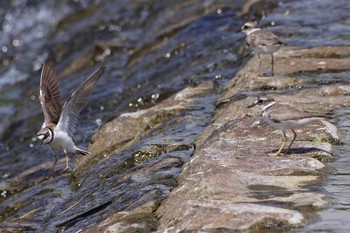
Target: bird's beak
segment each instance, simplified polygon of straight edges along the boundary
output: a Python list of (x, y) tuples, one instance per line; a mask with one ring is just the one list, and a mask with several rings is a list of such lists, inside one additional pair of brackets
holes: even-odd
[(40, 140), (40, 145), (44, 144), (43, 143), (44, 137), (43, 135), (40, 135), (36, 137)]
[(239, 28), (239, 29), (235, 31), (235, 33), (239, 33), (242, 32), (241, 28)]

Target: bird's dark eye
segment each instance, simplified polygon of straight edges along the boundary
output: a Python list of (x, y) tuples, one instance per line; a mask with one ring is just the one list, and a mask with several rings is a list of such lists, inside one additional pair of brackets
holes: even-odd
[(245, 25), (245, 27), (244, 25), (242, 29), (245, 29), (243, 30), (248, 29), (248, 26)]
[(259, 104), (263, 103), (263, 101), (264, 100), (260, 99), (258, 101)]

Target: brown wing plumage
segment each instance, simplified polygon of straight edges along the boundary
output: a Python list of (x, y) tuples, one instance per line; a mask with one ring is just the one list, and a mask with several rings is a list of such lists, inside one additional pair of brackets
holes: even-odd
[(247, 44), (251, 47), (255, 47), (265, 45), (282, 45), (283, 43), (275, 34), (269, 31), (266, 31), (260, 30), (252, 33), (246, 38), (247, 42)]
[(52, 123), (57, 124), (59, 120), (62, 108), (60, 101), (60, 92), (53, 63), (46, 61), (43, 66), (41, 75), (40, 86), (40, 93), (39, 97), (42, 108), (44, 115), (44, 126), (49, 125), (47, 124)]
[[(269, 108), (267, 113), (268, 113), (272, 121), (277, 122), (285, 121), (290, 120), (298, 120), (306, 118), (319, 117), (323, 117), (323, 115), (306, 112), (294, 107), (288, 105), (276, 104), (275, 105), (274, 104), (270, 110)], [(276, 109), (276, 110), (273, 109), (277, 108)]]

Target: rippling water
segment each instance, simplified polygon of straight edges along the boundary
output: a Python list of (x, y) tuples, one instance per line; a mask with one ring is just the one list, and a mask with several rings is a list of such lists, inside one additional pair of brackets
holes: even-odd
[(320, 212), (319, 213), (315, 222), (303, 228), (301, 232), (347, 232), (350, 228), (350, 223), (348, 220), (348, 216), (350, 216), (350, 200), (349, 196), (350, 178), (350, 173), (349, 169), (350, 165), (350, 111), (347, 109), (341, 109), (336, 111), (336, 112), (340, 119), (337, 124), (341, 132), (341, 140), (346, 144), (344, 145), (336, 147), (338, 156), (334, 162), (328, 163), (330, 170), (330, 174), (325, 179), (325, 184), (322, 188), (322, 191), (329, 197), (331, 205), (327, 209)]

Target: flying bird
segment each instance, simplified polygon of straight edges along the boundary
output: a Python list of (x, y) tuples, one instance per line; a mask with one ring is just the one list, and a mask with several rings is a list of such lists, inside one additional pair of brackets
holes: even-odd
[[(54, 65), (52, 62), (46, 61), (43, 65), (40, 82), (40, 93), (39, 97), (44, 116), (44, 122), (41, 129), (38, 131), (37, 136), (41, 143), (48, 145), (55, 151), (63, 151), (66, 156), (66, 166), (64, 170), (69, 169), (69, 160), (68, 153), (74, 153), (85, 155), (89, 153), (88, 151), (78, 148), (75, 144), (73, 136), (75, 132), (79, 115), (82, 109), (86, 104), (89, 96), (94, 89), (97, 83), (104, 71), (106, 67), (101, 67), (98, 69), (84, 82), (77, 89), (62, 106), (60, 98), (60, 91), (56, 76)], [(50, 172), (50, 176), (53, 174), (54, 168), (57, 162), (57, 158), (54, 151), (54, 162)]]

